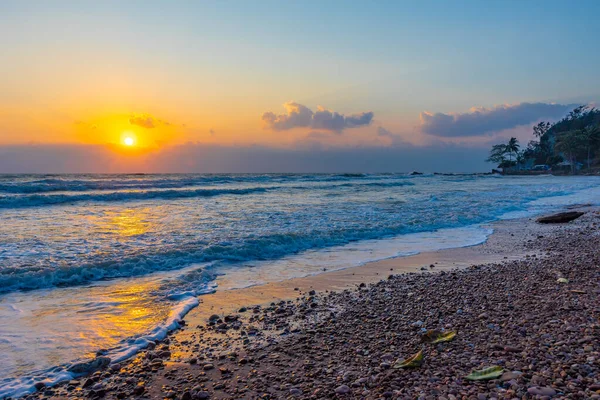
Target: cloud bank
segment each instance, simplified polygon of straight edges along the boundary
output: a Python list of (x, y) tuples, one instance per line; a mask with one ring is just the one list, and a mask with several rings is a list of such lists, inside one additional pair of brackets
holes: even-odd
[(427, 134), (440, 137), (460, 137), (484, 135), (519, 126), (533, 123), (541, 119), (557, 120), (563, 117), (572, 109), (578, 105), (574, 104), (523, 103), (515, 105), (502, 105), (487, 109), (482, 107), (472, 108), (468, 113), (436, 113), (424, 112), (420, 113), (420, 125), (421, 131)]
[(354, 128), (369, 125), (373, 119), (374, 113), (370, 111), (346, 116), (337, 112), (329, 110), (320, 106), (314, 111), (304, 105), (294, 102), (288, 102), (283, 105), (286, 110), (286, 114), (277, 115), (272, 112), (266, 112), (262, 115), (262, 119), (265, 123), (267, 127), (276, 131), (281, 131), (301, 127), (306, 127), (317, 130), (326, 130), (336, 132), (341, 132), (347, 128)]
[(408, 172), (414, 170), (429, 172), (476, 172), (489, 170), (489, 166), (484, 162), (489, 149), (442, 144), (421, 147), (411, 146), (385, 146), (337, 148), (276, 148), (264, 146), (225, 146), (189, 143), (184, 145), (167, 147), (161, 150), (134, 157), (125, 157), (105, 146), (93, 145), (38, 145), (0, 146), (0, 173), (169, 173), (273, 173), (364, 172)]

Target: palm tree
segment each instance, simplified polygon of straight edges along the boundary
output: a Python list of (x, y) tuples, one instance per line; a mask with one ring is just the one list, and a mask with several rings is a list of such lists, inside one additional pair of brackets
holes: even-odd
[(513, 154), (517, 155), (520, 148), (518, 141), (515, 137), (511, 137), (509, 141), (506, 146), (506, 151), (509, 155), (510, 161), (512, 161), (512, 156)]
[(493, 146), (491, 152), (490, 150), (490, 155), (486, 161), (496, 163), (500, 165), (504, 163), (506, 161), (505, 158), (505, 154), (507, 153), (506, 149), (506, 145), (502, 144), (497, 144)]

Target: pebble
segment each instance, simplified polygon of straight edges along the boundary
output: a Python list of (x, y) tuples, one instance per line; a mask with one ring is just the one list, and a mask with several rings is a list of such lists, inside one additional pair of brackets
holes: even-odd
[(335, 393), (338, 394), (346, 394), (350, 392), (352, 390), (346, 385), (340, 385), (342, 386), (338, 386), (335, 390)]

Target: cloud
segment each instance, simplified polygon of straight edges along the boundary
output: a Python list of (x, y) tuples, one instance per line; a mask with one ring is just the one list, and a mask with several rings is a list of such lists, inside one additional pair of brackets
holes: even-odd
[(364, 112), (347, 116), (320, 106), (314, 112), (309, 108), (301, 104), (294, 102), (288, 102), (283, 105), (286, 110), (286, 114), (277, 115), (272, 112), (266, 112), (262, 115), (262, 119), (270, 129), (277, 131), (287, 130), (300, 127), (307, 127), (313, 129), (340, 132), (347, 128), (354, 128), (369, 125), (372, 121), (374, 116), (373, 112)]
[(458, 137), (483, 135), (536, 122), (542, 119), (556, 120), (566, 115), (568, 111), (577, 106), (576, 104), (524, 103), (514, 105), (502, 105), (491, 108), (475, 107), (465, 113), (439, 113), (421, 112), (420, 117), (420, 127), (422, 132), (435, 136), (446, 137)]
[(129, 118), (130, 124), (139, 126), (147, 129), (151, 129), (158, 126), (165, 125), (167, 126), (171, 124), (166, 121), (161, 120), (150, 115), (145, 113), (141, 114), (132, 114)]

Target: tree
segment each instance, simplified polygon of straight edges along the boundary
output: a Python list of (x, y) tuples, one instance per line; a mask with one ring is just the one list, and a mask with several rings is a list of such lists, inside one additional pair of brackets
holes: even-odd
[[(515, 156), (518, 154), (520, 146), (516, 138), (512, 137), (507, 144), (497, 144), (493, 146), (490, 152), (490, 155), (486, 161), (491, 162), (498, 163), (498, 167), (503, 168), (509, 168), (515, 165), (517, 163), (513, 159), (513, 153)], [(510, 156), (507, 161), (506, 155)]]
[(539, 123), (533, 127), (533, 135), (538, 138), (540, 138), (546, 134), (550, 128), (551, 126), (550, 122), (541, 122)]
[(516, 154), (516, 161), (517, 169), (519, 170), (521, 169), (521, 165), (525, 162), (526, 158), (525, 155), (525, 151), (518, 151)]
[(506, 146), (506, 151), (509, 155), (509, 158), (512, 162), (512, 156), (513, 154), (517, 154), (520, 148), (519, 142), (518, 141), (515, 137), (511, 137), (509, 141)]
[(593, 148), (600, 143), (600, 125), (588, 125), (582, 130), (580, 132), (582, 144), (585, 146), (587, 154), (587, 168), (590, 169), (591, 167), (591, 156)]
[(562, 152), (567, 158), (571, 165), (571, 172), (574, 173), (575, 172), (575, 168), (577, 153), (581, 152), (585, 148), (585, 144), (584, 139), (582, 134), (582, 130), (577, 129), (573, 130), (561, 132), (558, 136), (555, 146), (555, 150), (558, 152)]
[(506, 145), (502, 144), (497, 144), (492, 146), (492, 148), (490, 152), (490, 155), (486, 161), (489, 162), (493, 162), (499, 164), (503, 164), (506, 160), (505, 156), (506, 152)]

